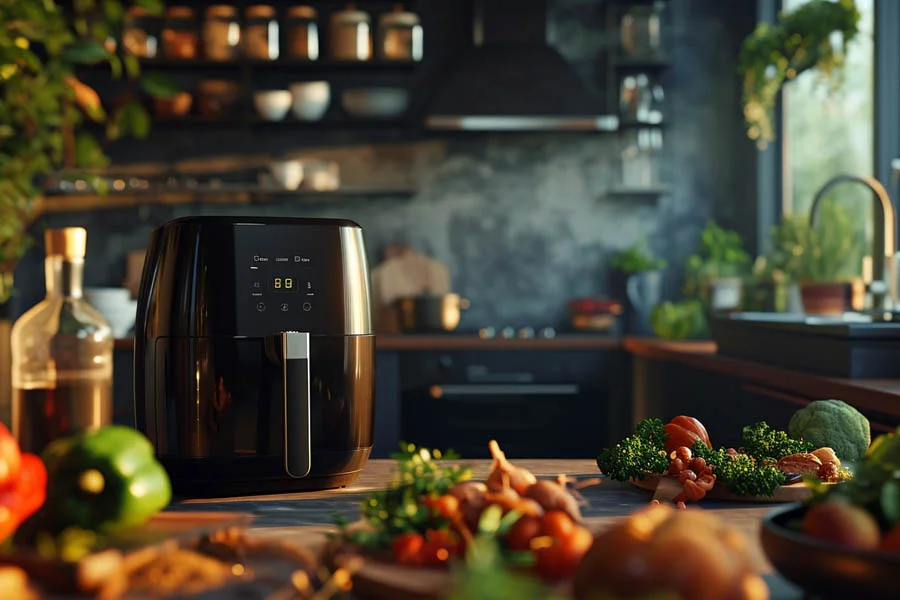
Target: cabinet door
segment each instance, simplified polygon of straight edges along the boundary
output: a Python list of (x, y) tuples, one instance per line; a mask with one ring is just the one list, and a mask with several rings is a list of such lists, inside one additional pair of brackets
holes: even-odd
[(398, 354), (394, 352), (376, 352), (376, 372), (374, 426), (374, 446), (370, 458), (389, 458), (391, 454), (397, 451), (400, 440), (400, 395)]

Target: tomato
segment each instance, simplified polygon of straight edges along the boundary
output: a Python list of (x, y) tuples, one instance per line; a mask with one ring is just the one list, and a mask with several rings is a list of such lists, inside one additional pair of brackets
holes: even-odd
[(461, 551), (461, 543), (458, 537), (452, 532), (448, 530), (438, 530), (430, 529), (426, 531), (423, 545), (420, 551), (421, 564), (425, 566), (437, 566), (445, 563), (453, 556), (458, 555)]
[(900, 553), (900, 525), (896, 525), (882, 536), (879, 547), (880, 551), (893, 553)]
[(21, 454), (19, 446), (16, 440), (5, 425), (0, 422), (0, 489), (14, 484), (18, 479), (21, 467)]
[(399, 564), (408, 565), (416, 565), (421, 564), (422, 560), (421, 554), (425, 541), (422, 535), (415, 533), (405, 533), (396, 536), (392, 542), (392, 553), (395, 559)]
[(570, 516), (565, 512), (558, 510), (553, 510), (545, 513), (542, 518), (542, 523), (543, 533), (557, 540), (565, 538), (572, 534), (575, 525)]
[(446, 494), (438, 498), (436, 505), (436, 511), (444, 518), (450, 519), (458, 515), (459, 509), (459, 501), (456, 497)]
[(585, 554), (590, 548), (593, 542), (593, 535), (586, 529), (579, 526), (574, 526), (568, 536), (556, 539), (552, 545), (535, 549), (536, 563), (536, 570), (542, 577), (553, 580), (571, 577), (580, 563)]
[(683, 446), (691, 448), (696, 441), (703, 441), (705, 445), (711, 448), (711, 443), (706, 429), (700, 421), (692, 417), (682, 415), (676, 417), (666, 424), (664, 428), (667, 438), (665, 444), (665, 450), (670, 453), (679, 447)]
[(509, 549), (517, 551), (524, 551), (530, 549), (530, 543), (532, 539), (541, 535), (543, 530), (543, 526), (541, 518), (529, 516), (522, 516), (514, 523), (506, 535), (506, 544)]

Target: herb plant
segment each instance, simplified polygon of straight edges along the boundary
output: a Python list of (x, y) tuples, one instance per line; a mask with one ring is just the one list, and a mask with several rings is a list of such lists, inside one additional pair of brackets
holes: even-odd
[[(774, 139), (772, 116), (776, 101), (782, 86), (809, 69), (816, 68), (829, 79), (833, 89), (842, 83), (837, 76), (845, 58), (845, 46), (857, 36), (860, 13), (854, 0), (812, 0), (790, 12), (783, 12), (775, 24), (759, 23), (753, 33), (744, 40), (739, 57), (739, 72), (743, 80), (743, 102), (748, 135), (761, 149)], [(840, 43), (836, 46), (833, 42), (834, 33), (840, 34)]]
[(713, 465), (717, 485), (722, 485), (735, 494), (740, 495), (768, 497), (772, 495), (777, 487), (788, 483), (788, 476), (773, 466), (762, 465), (754, 458), (746, 454), (729, 454), (725, 448), (711, 449), (701, 442), (694, 444), (692, 451), (694, 455), (703, 458), (708, 465)]
[(764, 421), (745, 426), (742, 431), (742, 452), (759, 461), (765, 461), (774, 462), (783, 457), (794, 454), (810, 452), (816, 448), (812, 443), (801, 440), (791, 439), (786, 432), (773, 429)]
[(665, 451), (665, 443), (667, 436), (664, 429), (664, 424), (660, 419), (650, 418), (642, 421), (637, 425), (633, 433), (612, 447), (602, 450), (597, 459), (598, 468), (608, 477), (617, 481), (627, 481), (633, 479), (641, 479), (650, 474), (666, 473), (669, 465), (669, 459)]
[[(26, 231), (33, 217), (34, 203), (40, 192), (40, 180), (62, 168), (87, 170), (106, 166), (108, 159), (96, 137), (80, 127), (86, 119), (106, 126), (106, 137), (112, 139), (125, 135), (144, 137), (149, 131), (150, 117), (135, 96), (134, 87), (140, 87), (150, 95), (167, 96), (177, 91), (164, 77), (150, 74), (141, 77), (139, 60), (133, 56), (118, 56), (112, 40), (119, 38), (125, 16), (125, 4), (117, 0), (75, 0), (68, 14), (57, 0), (0, 0), (0, 277), (0, 304), (9, 299), (11, 272), (31, 242)], [(81, 67), (106, 63), (113, 77), (124, 79), (126, 92), (113, 112), (108, 115), (95, 91), (79, 79)], [(160, 14), (165, 6), (161, 0), (135, 0), (134, 4), (153, 14)]]
[(645, 240), (641, 239), (629, 247), (613, 254), (610, 260), (610, 265), (614, 268), (625, 273), (637, 273), (660, 270), (667, 266), (667, 262), (654, 256), (647, 246)]

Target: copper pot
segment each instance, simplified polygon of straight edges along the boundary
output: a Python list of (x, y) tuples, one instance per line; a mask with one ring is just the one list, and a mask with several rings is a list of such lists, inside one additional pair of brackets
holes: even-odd
[(426, 297), (409, 297), (396, 300), (394, 306), (400, 331), (407, 333), (454, 331), (460, 322), (462, 311), (468, 309), (470, 305), (469, 301), (457, 294), (447, 294), (442, 296)]

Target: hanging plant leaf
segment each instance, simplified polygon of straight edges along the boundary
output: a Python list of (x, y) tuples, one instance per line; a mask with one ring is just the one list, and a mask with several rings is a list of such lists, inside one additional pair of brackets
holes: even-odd
[(63, 52), (63, 59), (68, 62), (75, 64), (95, 64), (108, 59), (108, 53), (104, 46), (92, 40), (82, 39), (66, 47)]
[(164, 99), (168, 99), (178, 94), (181, 90), (170, 77), (166, 74), (158, 72), (148, 72), (143, 74), (141, 81), (141, 87), (150, 95), (156, 98)]
[(151, 15), (156, 16), (163, 14), (165, 7), (165, 2), (162, 0), (134, 0), (134, 5), (143, 9)]

